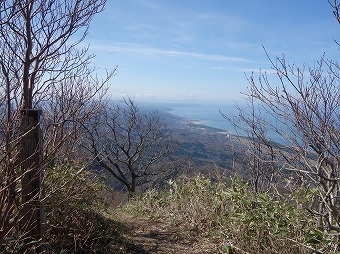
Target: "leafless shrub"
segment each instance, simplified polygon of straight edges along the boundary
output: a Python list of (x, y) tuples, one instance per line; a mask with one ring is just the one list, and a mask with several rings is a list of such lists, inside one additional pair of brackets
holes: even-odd
[[(80, 44), (85, 38), (90, 22), (94, 15), (102, 11), (106, 1), (102, 0), (69, 1), (63, 0), (35, 1), (1, 1), (0, 8), (0, 111), (0, 144), (1, 148), (0, 159), (0, 247), (9, 235), (16, 239), (25, 238), (25, 230), (22, 225), (29, 222), (23, 220), (20, 214), (26, 202), (21, 196), (23, 192), (22, 178), (32, 173), (33, 177), (27, 184), (33, 183), (33, 178), (43, 180), (43, 166), (47, 163), (57, 163), (57, 156), (75, 153), (75, 143), (80, 125), (103, 107), (96, 96), (105, 90), (107, 83), (113, 72), (107, 73), (107, 77), (100, 81), (95, 75), (96, 69), (88, 66), (93, 56), (88, 55), (88, 48), (80, 49)], [(21, 157), (24, 141), (33, 130), (38, 128), (42, 127), (45, 132), (44, 159), (38, 163), (34, 163), (23, 169), (23, 164), (27, 163), (36, 155), (42, 144), (32, 147), (32, 153), (27, 158)], [(23, 127), (23, 115), (30, 109), (43, 109), (44, 118), (39, 120), (37, 125), (29, 128)], [(28, 202), (33, 202), (37, 208), (41, 206), (42, 184), (38, 192), (30, 197)], [(21, 227), (21, 232), (17, 231), (17, 226)], [(72, 137), (74, 142), (68, 142)]]
[[(329, 233), (336, 232), (335, 237), (340, 231), (340, 162), (339, 138), (340, 128), (340, 92), (339, 67), (338, 63), (327, 59), (323, 56), (313, 67), (291, 65), (286, 63), (285, 57), (275, 59), (275, 61), (270, 60), (277, 79), (266, 73), (262, 73), (257, 80), (254, 74), (248, 77), (250, 87), (245, 94), (253, 109), (254, 105), (261, 109), (260, 113), (267, 116), (262, 119), (259, 115), (247, 114), (244, 109), (240, 109), (238, 120), (249, 128), (251, 135), (250, 148), (258, 144), (252, 155), (256, 162), (271, 162), (275, 165), (281, 165), (280, 169), (284, 171), (297, 182), (306, 188), (318, 188), (317, 197), (308, 209), (311, 213), (318, 216), (318, 227), (328, 231)], [(281, 138), (282, 145), (273, 146), (267, 131), (274, 133)], [(254, 170), (255, 173), (261, 172), (262, 168), (271, 169), (264, 163)], [(266, 157), (256, 156), (256, 153), (266, 154), (268, 150), (270, 155)], [(337, 250), (339, 246), (335, 245), (333, 249)]]
[(161, 119), (157, 112), (153, 112), (145, 114), (141, 112), (135, 103), (130, 99), (126, 99), (120, 104), (116, 104), (108, 107), (104, 114), (99, 115), (87, 126), (83, 126), (86, 130), (86, 136), (83, 145), (96, 159), (95, 163), (99, 166), (103, 168), (124, 185), (130, 193), (134, 193), (139, 180), (145, 180), (164, 171), (169, 170), (169, 163), (164, 164), (164, 160), (173, 150), (175, 144), (170, 135), (166, 133), (165, 123)]

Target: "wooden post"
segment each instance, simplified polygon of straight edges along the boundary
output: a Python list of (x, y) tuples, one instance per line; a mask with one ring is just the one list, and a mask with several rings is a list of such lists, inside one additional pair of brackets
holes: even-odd
[(43, 238), (43, 229), (42, 225), (43, 211), (41, 204), (42, 192), (42, 169), (41, 165), (42, 161), (42, 132), (40, 123), (42, 112), (41, 110), (29, 110), (21, 110), (21, 124), (20, 128), (21, 132), (20, 161), (21, 171), (23, 174), (21, 181), (22, 189), (22, 204), (20, 226), (20, 230), (21, 236), (27, 244), (38, 241)]

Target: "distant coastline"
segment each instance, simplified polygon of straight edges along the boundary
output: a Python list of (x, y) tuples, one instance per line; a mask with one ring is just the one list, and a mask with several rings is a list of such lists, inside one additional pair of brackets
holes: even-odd
[(226, 106), (217, 105), (195, 104), (186, 104), (180, 103), (182, 104), (165, 104), (161, 109), (173, 115), (178, 116), (185, 119), (193, 124), (213, 128), (217, 131), (221, 131), (234, 132), (234, 127), (225, 119), (223, 117), (219, 110), (223, 111), (223, 107), (226, 108)]
[[(247, 134), (238, 133), (235, 128), (228, 120), (224, 118), (220, 112), (222, 112), (228, 115), (235, 115), (236, 113), (235, 108), (224, 105), (198, 104), (188, 104), (182, 103), (178, 104), (174, 103), (175, 104), (166, 103), (168, 104), (158, 104), (161, 105), (159, 109), (166, 112), (171, 115), (179, 117), (187, 121), (187, 125), (190, 127), (210, 129), (210, 131), (218, 132), (225, 135), (240, 136), (247, 136)], [(274, 132), (269, 130), (267, 133), (272, 140), (279, 143), (285, 143), (281, 136)], [(235, 109), (233, 111), (229, 109)]]

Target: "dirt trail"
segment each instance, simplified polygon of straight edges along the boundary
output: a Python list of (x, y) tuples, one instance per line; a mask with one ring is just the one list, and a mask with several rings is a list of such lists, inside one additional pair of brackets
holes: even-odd
[(118, 213), (117, 218), (127, 229), (123, 236), (129, 241), (127, 242), (133, 243), (133, 247), (131, 247), (124, 253), (135, 254), (170, 254), (174, 253), (179, 254), (213, 254), (218, 253), (217, 247), (206, 239), (195, 236), (191, 236), (187, 233), (185, 233), (177, 228), (161, 221), (152, 221), (147, 218), (136, 217), (122, 213)]

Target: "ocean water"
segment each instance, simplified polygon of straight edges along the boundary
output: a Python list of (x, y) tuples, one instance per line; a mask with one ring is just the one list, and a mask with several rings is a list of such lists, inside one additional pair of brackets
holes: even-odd
[[(225, 105), (217, 104), (219, 105), (207, 104), (167, 104), (167, 111), (172, 114), (185, 118), (192, 122), (196, 124), (200, 124), (211, 127), (217, 128), (227, 132), (232, 135), (242, 135), (247, 136), (247, 134), (239, 130), (236, 131), (234, 126), (226, 119), (223, 117), (222, 113), (228, 116), (237, 116), (238, 112), (235, 105)], [(281, 143), (285, 143), (281, 136), (271, 130), (267, 130), (268, 137), (277, 142)]]
[(197, 104), (168, 104), (167, 106), (168, 110), (167, 111), (172, 114), (185, 118), (194, 123), (216, 128), (234, 133), (234, 127), (229, 123), (227, 119), (224, 118), (221, 112), (227, 115), (229, 115), (233, 110), (235, 114), (236, 112), (235, 107), (231, 105), (219, 105)]

